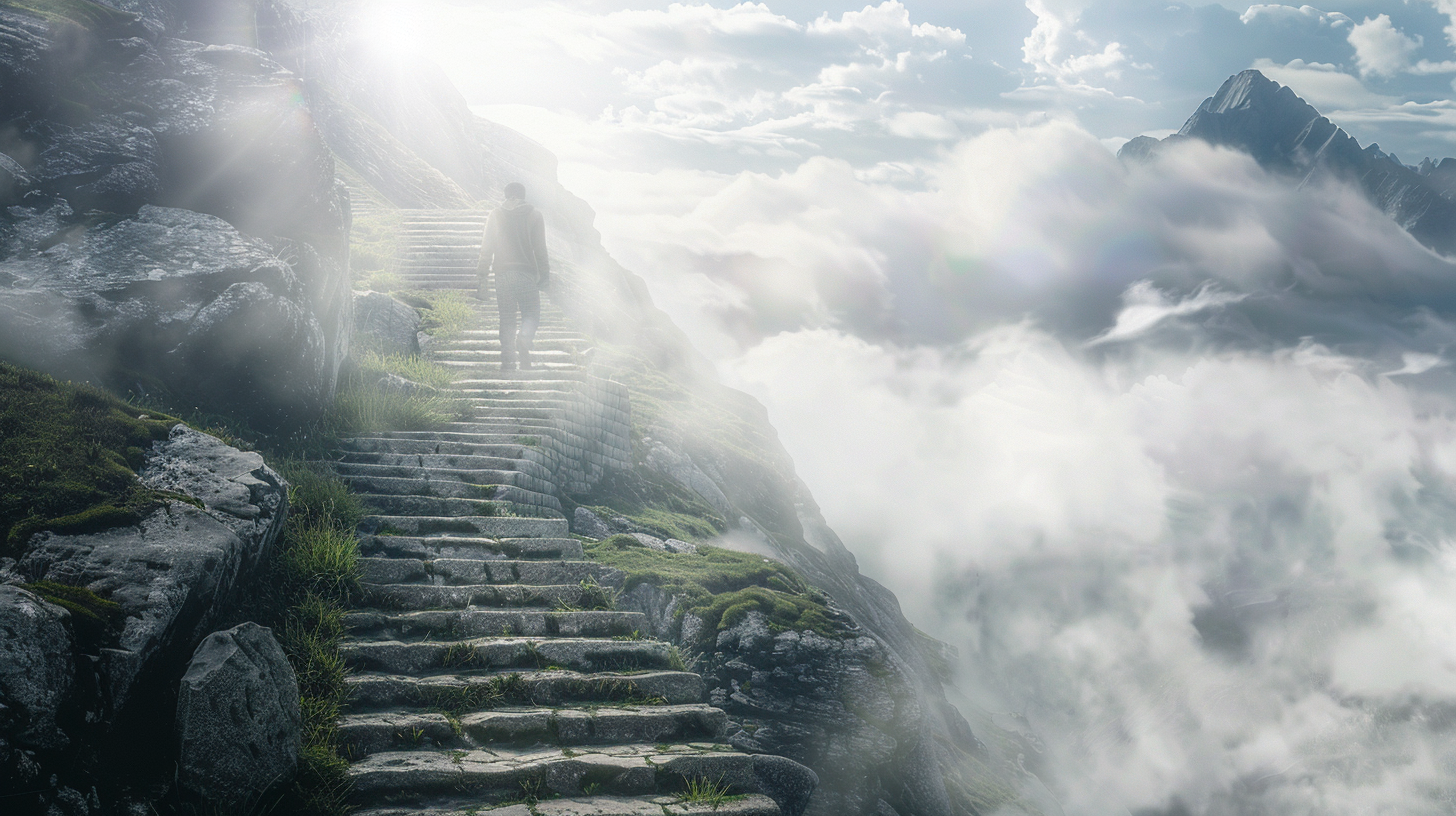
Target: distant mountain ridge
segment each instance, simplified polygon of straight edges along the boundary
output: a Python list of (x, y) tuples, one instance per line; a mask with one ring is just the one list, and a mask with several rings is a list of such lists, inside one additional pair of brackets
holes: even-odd
[(1215, 95), (1205, 100), (1176, 134), (1160, 141), (1144, 135), (1125, 143), (1117, 155), (1128, 160), (1147, 158), (1162, 145), (1190, 138), (1245, 151), (1267, 170), (1299, 178), (1302, 183), (1326, 173), (1357, 184), (1371, 200), (1424, 245), (1443, 254), (1456, 254), (1456, 159), (1425, 160), (1417, 167), (1407, 166), (1375, 144), (1365, 147), (1292, 91), (1253, 69), (1229, 77)]

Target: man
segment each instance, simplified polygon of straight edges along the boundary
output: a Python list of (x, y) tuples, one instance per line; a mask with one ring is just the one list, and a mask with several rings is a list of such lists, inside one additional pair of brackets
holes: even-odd
[[(502, 371), (515, 370), (518, 358), (521, 370), (531, 370), (530, 356), (534, 335), (540, 320), (540, 292), (548, 288), (549, 272), (543, 215), (525, 201), (525, 188), (521, 183), (513, 182), (504, 187), (505, 202), (492, 212), (487, 220), (478, 268), (481, 294), (486, 290), (486, 274), (493, 272), (500, 320), (499, 325)], [(520, 320), (518, 335), (517, 324), (518, 312)]]

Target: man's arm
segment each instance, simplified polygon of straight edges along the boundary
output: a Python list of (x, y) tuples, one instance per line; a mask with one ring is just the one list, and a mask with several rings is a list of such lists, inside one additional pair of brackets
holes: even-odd
[(537, 210), (532, 218), (530, 238), (537, 265), (538, 287), (543, 290), (549, 285), (549, 258), (545, 238), (544, 216)]

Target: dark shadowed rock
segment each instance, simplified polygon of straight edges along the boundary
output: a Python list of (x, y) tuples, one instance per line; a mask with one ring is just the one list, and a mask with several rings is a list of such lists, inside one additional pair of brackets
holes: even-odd
[(149, 391), (157, 386), (205, 405), (223, 406), (264, 417), (317, 410), (331, 394), (331, 360), (324, 326), (309, 305), (305, 284), (265, 241), (245, 236), (220, 218), (183, 210), (144, 206), (134, 218), (73, 223), (69, 208), (59, 205), (43, 212), (23, 211), (15, 219), (11, 259), (0, 261), (0, 314), (13, 317), (0, 322), (0, 350), (13, 361), (63, 376), (102, 379), (121, 387)]
[(0, 110), (7, 122), (4, 160), (0, 164), (0, 202), (20, 205), (0, 214), (0, 319), (0, 355), (65, 377), (89, 377), (128, 389), (169, 391), (177, 403), (229, 409), (266, 425), (320, 412), (332, 396), (353, 325), (347, 266), (348, 200), (335, 175), (332, 155), (312, 121), (301, 79), (262, 52), (242, 45), (198, 43), (159, 35), (187, 21), (175, 2), (126, 3), (145, 18), (87, 3), (57, 12), (77, 15), (78, 24), (53, 23), (12, 8), (0, 9)]
[(58, 749), (70, 741), (57, 725), (57, 711), (72, 689), (75, 671), (71, 639), (66, 624), (68, 612), (19, 587), (0, 585), (0, 758), (5, 755), (5, 742), (21, 748)]
[(421, 320), (418, 312), (408, 305), (384, 293), (368, 291), (354, 293), (355, 343), (359, 349), (374, 351), (383, 354), (418, 355), (420, 351), (417, 337)]
[(191, 791), (209, 800), (236, 803), (254, 802), (266, 789), (291, 777), (297, 764), (301, 731), (300, 696), (295, 673), (269, 629), (250, 622), (207, 636), (196, 650), (180, 683), (176, 723), (180, 746), (179, 781)]

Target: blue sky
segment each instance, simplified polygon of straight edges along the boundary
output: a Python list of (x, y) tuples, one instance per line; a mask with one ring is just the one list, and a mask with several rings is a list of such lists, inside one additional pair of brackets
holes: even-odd
[(1193, 5), (1163, 0), (1030, 0), (1026, 2), (925, 2), (829, 5), (791, 0), (761, 4), (695, 6), (643, 3), (506, 4), (435, 0), (425, 5), (428, 28), (449, 33), (434, 43), (438, 60), (458, 79), (472, 104), (552, 141), (567, 125), (547, 113), (592, 129), (599, 140), (611, 140), (610, 131), (657, 134), (671, 150), (654, 158), (729, 169), (744, 162), (702, 148), (730, 144), (766, 155), (755, 165), (764, 169), (814, 154), (841, 156), (857, 164), (912, 159), (995, 124), (1069, 118), (1110, 143), (1142, 133), (1175, 129), (1228, 75), (1253, 66), (1290, 85), (1366, 143), (1375, 140), (1409, 161), (1456, 152), (1456, 107), (1451, 104), (1456, 58), (1448, 33), (1456, 7), (1450, 0), (1333, 2), (1320, 6), (1221, 4)]

